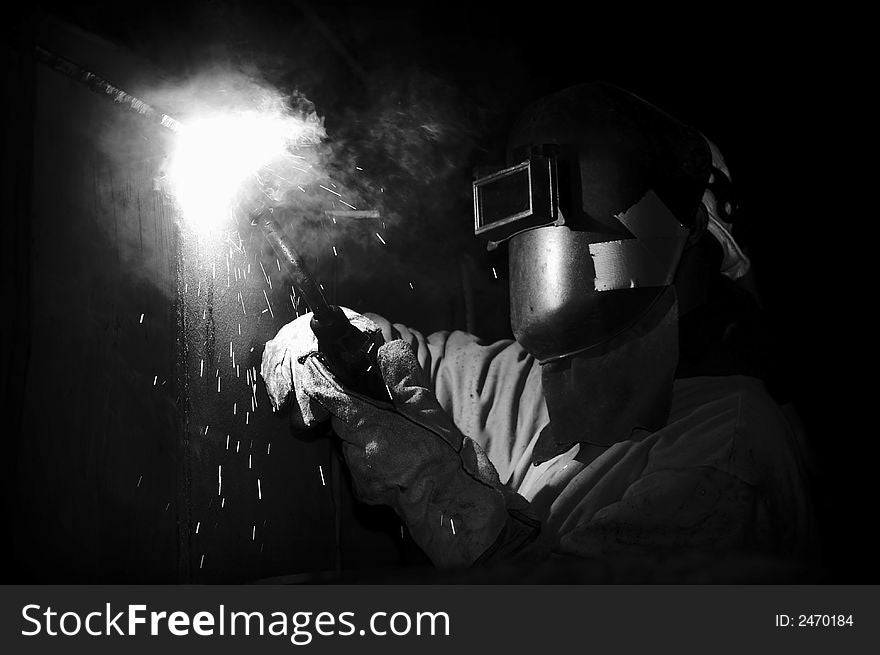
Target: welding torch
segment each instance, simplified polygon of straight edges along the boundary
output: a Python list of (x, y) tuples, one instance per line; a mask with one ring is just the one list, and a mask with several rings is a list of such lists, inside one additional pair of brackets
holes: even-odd
[(378, 349), (385, 342), (380, 332), (364, 333), (353, 325), (340, 307), (328, 303), (320, 287), (289, 239), (285, 235), (273, 216), (273, 207), (264, 204), (250, 213), (251, 223), (258, 226), (266, 239), (285, 266), (291, 283), (305, 300), (313, 315), (310, 324), (311, 328), (318, 340), (319, 356), (343, 386), (350, 390), (377, 400), (390, 401), (389, 393), (382, 377), (378, 359)]

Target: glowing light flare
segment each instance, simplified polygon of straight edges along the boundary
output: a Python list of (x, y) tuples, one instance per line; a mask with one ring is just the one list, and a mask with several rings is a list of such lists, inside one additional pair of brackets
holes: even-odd
[(167, 172), (172, 191), (186, 220), (198, 227), (206, 229), (218, 225), (229, 217), (237, 195), (242, 189), (245, 181), (254, 176), (264, 167), (286, 155), (288, 145), (302, 139), (303, 135), (311, 128), (307, 122), (292, 116), (254, 112), (242, 112), (211, 115), (191, 121), (182, 127)]

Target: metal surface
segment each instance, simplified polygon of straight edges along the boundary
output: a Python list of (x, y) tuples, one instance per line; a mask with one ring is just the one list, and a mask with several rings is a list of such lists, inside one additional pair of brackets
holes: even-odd
[(83, 84), (96, 93), (106, 96), (114, 102), (157, 123), (166, 128), (176, 132), (180, 132), (181, 126), (179, 121), (153, 107), (139, 98), (128, 93), (100, 76), (73, 62), (38, 45), (35, 48), (38, 60), (55, 70)]

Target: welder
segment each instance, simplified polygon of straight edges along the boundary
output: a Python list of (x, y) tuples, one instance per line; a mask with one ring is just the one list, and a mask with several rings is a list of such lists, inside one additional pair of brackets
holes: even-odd
[(737, 291), (751, 264), (732, 236), (738, 205), (728, 170), (718, 149), (700, 133), (625, 90), (602, 83), (577, 85), (537, 101), (520, 116), (508, 140), (508, 167), (474, 182), (475, 232), (494, 248), (505, 241), (509, 251), (511, 325), (515, 339), (488, 344), (461, 330), (430, 335), (346, 310), (355, 327), (384, 334), (377, 361), (392, 402), (379, 401), (343, 387), (320, 354), (307, 315), (285, 326), (266, 347), (261, 370), (276, 409), (291, 401), (294, 427), (307, 428), (329, 419), (341, 440), (357, 496), (366, 503), (391, 505), (436, 567), (455, 568), (556, 555), (599, 561), (634, 558), (655, 562), (693, 556), (693, 562), (734, 554), (788, 558), (805, 557), (809, 545), (810, 523), (798, 445), (786, 419), (760, 379), (760, 363), (737, 316), (749, 293)]

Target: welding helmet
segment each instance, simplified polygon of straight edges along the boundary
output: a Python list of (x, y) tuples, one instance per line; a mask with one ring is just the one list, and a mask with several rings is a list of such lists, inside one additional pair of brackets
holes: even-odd
[(491, 247), (509, 241), (511, 327), (518, 342), (542, 362), (557, 360), (591, 348), (621, 334), (642, 317), (672, 282), (711, 175), (712, 157), (707, 141), (697, 132), (629, 92), (605, 83), (577, 85), (537, 101), (519, 117), (508, 140), (508, 167), (474, 180), (475, 233), (489, 241)]

